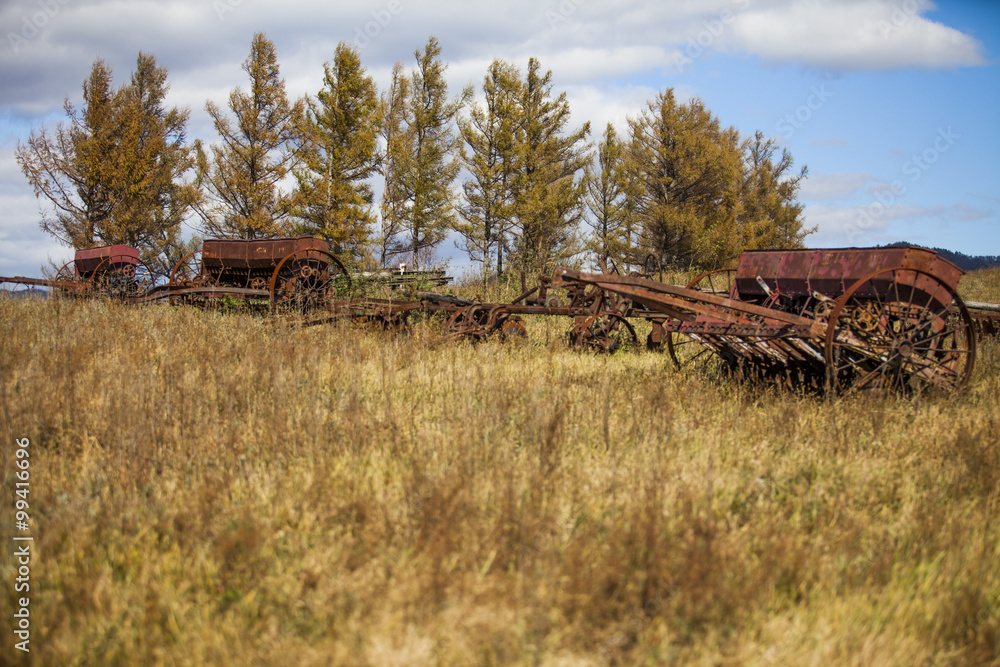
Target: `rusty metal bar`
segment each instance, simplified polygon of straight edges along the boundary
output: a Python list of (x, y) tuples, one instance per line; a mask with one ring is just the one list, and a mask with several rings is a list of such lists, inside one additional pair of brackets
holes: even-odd
[(57, 287), (61, 285), (77, 285), (78, 283), (41, 279), (29, 278), (20, 276), (6, 277), (0, 276), (0, 284), (5, 283), (22, 284), (32, 286)]
[[(603, 289), (626, 295), (655, 309), (665, 306), (680, 311), (689, 310), (720, 319), (734, 320), (722, 316), (717, 309), (705, 308), (702, 304), (714, 305), (722, 308), (781, 322), (786, 324), (815, 327), (815, 337), (825, 335), (826, 325), (813, 320), (777, 310), (674, 285), (669, 285), (640, 277), (618, 276), (585, 273), (570, 269), (556, 269), (556, 277), (598, 286)], [(662, 297), (657, 294), (664, 294), (679, 298)], [(645, 294), (637, 290), (645, 290)]]

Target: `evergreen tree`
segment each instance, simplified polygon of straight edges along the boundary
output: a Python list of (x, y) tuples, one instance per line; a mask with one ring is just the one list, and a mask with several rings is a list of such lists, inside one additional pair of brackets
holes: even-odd
[(803, 238), (811, 231), (802, 229), (802, 207), (795, 199), (805, 169), (793, 177), (791, 155), (785, 150), (776, 161), (777, 145), (760, 133), (742, 143), (735, 128), (723, 128), (700, 100), (678, 105), (670, 88), (653, 100), (639, 117), (630, 120), (631, 137), (628, 154), (629, 174), (642, 189), (635, 208), (643, 231), (640, 254), (653, 253), (664, 264), (713, 268), (732, 264), (744, 250), (780, 247), (801, 247)]
[(802, 225), (803, 206), (796, 198), (801, 182), (807, 175), (807, 170), (804, 166), (797, 175), (792, 175), (793, 158), (786, 148), (777, 156), (778, 146), (773, 139), (765, 139), (762, 132), (757, 131), (752, 139), (747, 139), (743, 144), (743, 171), (741, 181), (741, 206), (737, 229), (738, 236), (736, 241), (741, 249), (800, 248), (806, 235), (813, 232), (816, 228), (804, 229)]
[(637, 194), (632, 182), (628, 177), (625, 158), (625, 147), (612, 124), (608, 123), (595, 155), (593, 168), (588, 165), (586, 203), (590, 215), (587, 220), (592, 231), (587, 248), (599, 259), (610, 260), (620, 267), (627, 269), (629, 265), (637, 262), (632, 250), (636, 234), (634, 204)]
[(471, 177), (462, 184), (466, 203), (459, 209), (463, 220), (454, 227), (464, 238), (461, 246), (473, 260), (482, 262), (484, 276), (495, 271), (498, 276), (503, 274), (504, 258), (514, 213), (514, 183), (519, 171), (522, 158), (519, 144), (522, 118), (520, 106), (521, 85), (519, 71), (511, 64), (496, 59), (491, 65), (483, 83), (485, 106), (472, 105), (467, 118), (459, 119), (460, 135), (464, 143), (462, 160)]
[(734, 250), (730, 233), (737, 221), (741, 157), (738, 133), (732, 128), (721, 129), (719, 122), (698, 99), (686, 104), (678, 104), (671, 89), (651, 101), (639, 117), (630, 120), (631, 137), (628, 157), (630, 176), (642, 185), (642, 192), (637, 201), (637, 211), (643, 227), (641, 254), (653, 253), (665, 264), (718, 266), (732, 259)]
[(407, 150), (408, 145), (406, 116), (410, 85), (402, 64), (397, 62), (393, 68), (390, 86), (381, 99), (382, 137), (385, 142), (385, 158), (383, 164), (384, 185), (381, 209), (380, 233), (378, 239), (379, 265), (386, 268), (390, 259), (406, 251), (401, 239), (404, 229), (404, 213), (407, 197), (401, 176), (409, 171), (410, 156)]
[(205, 230), (212, 235), (250, 239), (288, 233), (287, 219), (291, 209), (291, 195), (280, 190), (279, 183), (289, 174), (294, 158), (290, 145), (295, 136), (295, 126), (305, 107), (301, 101), (289, 105), (274, 46), (261, 32), (253, 37), (250, 53), (242, 67), (250, 79), (250, 89), (245, 92), (237, 87), (230, 95), (228, 105), (235, 118), (231, 121), (215, 103), (209, 102), (205, 106), (223, 143), (211, 147), (212, 161), (210, 165), (203, 161), (201, 177), (210, 199), (198, 208)]
[[(386, 193), (391, 211), (406, 235), (404, 243), (413, 264), (419, 266), (424, 258), (444, 239), (449, 229), (456, 225), (451, 186), (460, 169), (457, 153), (459, 148), (452, 126), (466, 96), (450, 102), (444, 74), (446, 66), (440, 59), (441, 49), (436, 39), (431, 37), (423, 52), (416, 51), (417, 67), (410, 76), (405, 103), (400, 110), (399, 126), (386, 153), (386, 170), (392, 177), (392, 183), (387, 182)], [(398, 119), (386, 119), (390, 124)]]
[(366, 74), (357, 51), (341, 42), (336, 49), (332, 64), (324, 65), (324, 86), (315, 99), (307, 98), (305, 114), (300, 119), (297, 141), (301, 167), (294, 171), (298, 186), (295, 199), (295, 213), (303, 232), (320, 236), (330, 241), (335, 253), (356, 262), (365, 256), (375, 218), (372, 211), (373, 193), (368, 180), (379, 168), (378, 140), (380, 127), (379, 103), (374, 80)]
[(197, 203), (199, 194), (195, 185), (182, 181), (183, 175), (195, 166), (191, 148), (185, 146), (185, 128), (189, 115), (187, 110), (165, 109), (163, 102), (168, 89), (166, 82), (167, 70), (156, 66), (153, 56), (140, 54), (130, 83), (122, 88), (118, 96), (115, 151), (105, 157), (105, 164), (112, 169), (114, 175), (111, 179), (115, 210), (110, 220), (116, 237), (129, 245), (146, 250), (146, 258), (160, 274), (170, 270), (169, 257), (180, 242), (181, 223), (193, 205)]
[(162, 272), (167, 262), (165, 256), (178, 241), (180, 223), (198, 196), (196, 188), (182, 179), (193, 164), (191, 149), (184, 145), (188, 112), (163, 106), (168, 87), (166, 70), (156, 66), (154, 57), (140, 52), (132, 79), (115, 91), (112, 87), (112, 71), (103, 60), (97, 59), (83, 88), (84, 105), (79, 111), (67, 100), (64, 107), (71, 124), (60, 124), (52, 134), (43, 129), (31, 134), (26, 144), (17, 146), (16, 158), (38, 197), (47, 199), (54, 209), (54, 218), (43, 210), (41, 228), (61, 241), (80, 249), (102, 244), (127, 244), (141, 249), (144, 260)]
[(576, 176), (585, 169), (587, 146), (583, 143), (589, 133), (589, 123), (564, 137), (563, 133), (569, 120), (570, 111), (565, 92), (552, 98), (551, 70), (541, 76), (539, 62), (532, 57), (521, 90), (521, 120), (519, 172), (515, 181), (514, 221), (518, 231), (517, 248), (522, 266), (538, 269), (550, 260), (561, 260), (578, 249), (574, 247), (576, 226), (583, 216), (585, 183)]

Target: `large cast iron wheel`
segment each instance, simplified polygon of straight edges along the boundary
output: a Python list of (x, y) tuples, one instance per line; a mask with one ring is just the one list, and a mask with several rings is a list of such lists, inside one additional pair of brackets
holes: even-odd
[(271, 312), (275, 314), (292, 314), (303, 315), (319, 310), (328, 310), (336, 299), (338, 288), (350, 289), (351, 281), (345, 266), (333, 255), (323, 250), (311, 249), (300, 249), (284, 257), (277, 265), (271, 277), (268, 287)]
[(931, 273), (915, 269), (898, 268), (878, 271), (856, 282), (838, 299), (831, 313), (825, 341), (828, 392), (845, 394), (866, 390), (902, 393), (931, 389), (953, 392), (962, 389), (969, 381), (975, 363), (976, 341), (972, 320), (962, 300), (954, 290)]
[[(665, 337), (669, 356), (677, 368), (702, 362), (712, 356), (711, 350), (699, 341), (681, 333), (669, 333)], [(736, 269), (719, 269), (700, 274), (690, 281), (686, 287), (717, 296), (731, 297), (735, 283)]]

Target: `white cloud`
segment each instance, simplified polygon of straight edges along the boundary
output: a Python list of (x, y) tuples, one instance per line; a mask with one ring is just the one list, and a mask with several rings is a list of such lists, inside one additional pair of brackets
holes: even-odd
[(965, 236), (952, 223), (984, 221), (996, 215), (991, 212), (977, 210), (963, 204), (933, 207), (897, 204), (885, 205), (876, 200), (866, 205), (858, 206), (842, 206), (829, 204), (811, 205), (805, 208), (805, 226), (817, 226), (816, 233), (806, 238), (810, 247), (862, 246), (904, 240), (916, 240), (899, 236), (897, 231), (908, 229), (918, 222), (937, 221), (940, 231), (946, 236), (950, 234), (958, 240)]
[(624, 136), (627, 131), (627, 118), (635, 116), (644, 108), (647, 101), (654, 98), (658, 91), (650, 87), (636, 86), (617, 86), (573, 85), (566, 88), (568, 102), (573, 112), (572, 124), (575, 127), (587, 121), (591, 123), (591, 139), (595, 142), (599, 141), (608, 122), (614, 125), (620, 136)]
[(611, 48), (577, 47), (554, 53), (542, 62), (543, 67), (557, 72), (561, 81), (571, 82), (626, 78), (645, 63), (647, 68), (666, 66), (669, 61), (669, 53), (661, 47), (656, 45), (636, 45)]
[(948, 215), (949, 219), (965, 222), (984, 220), (996, 216), (996, 211), (983, 210), (974, 208), (965, 204), (958, 204), (949, 208)]
[[(538, 3), (522, 0), (485, 5), (424, 0), (388, 0), (384, 2), (288, 3), (277, 12), (273, 5), (242, 0), (131, 2), (101, 0), (19, 0), (0, 7), (0, 25), (7, 28), (0, 68), (0, 104), (30, 114), (58, 106), (67, 95), (78, 96), (81, 83), (98, 54), (122, 77), (128, 73), (140, 49), (155, 54), (160, 64), (169, 67), (173, 81), (203, 81), (205, 89), (225, 84), (217, 76), (224, 63), (237, 67), (246, 54), (253, 32), (263, 29), (275, 43), (287, 77), (312, 75), (340, 41), (363, 42), (362, 57), (369, 68), (387, 68), (396, 60), (412, 63), (412, 55), (432, 33), (441, 40), (445, 58), (455, 70), (482, 76), (481, 65), (497, 57), (521, 62), (534, 55), (565, 82), (628, 78), (652, 70), (677, 69), (676, 56), (694, 45), (703, 50), (733, 50), (769, 60), (835, 68), (875, 69), (983, 64), (982, 47), (974, 38), (922, 16), (931, 6), (924, 0), (717, 0), (706, 2), (665, 2), (565, 0)], [(42, 5), (57, 7), (50, 15), (39, 14)], [(191, 87), (193, 97), (205, 90)]]
[(759, 56), (768, 61), (801, 63), (805, 65), (848, 70), (880, 70), (906, 68), (942, 68), (985, 64), (982, 45), (975, 39), (956, 30), (925, 18), (920, 14), (934, 7), (925, 0), (802, 0), (797, 2), (772, 2), (762, 7), (755, 7), (736, 15), (730, 30), (725, 34), (726, 44), (741, 52)]
[(861, 192), (874, 181), (873, 176), (867, 173), (851, 173), (840, 172), (831, 174), (810, 174), (802, 183), (800, 190), (801, 198), (808, 201), (816, 201), (837, 200), (851, 197)]

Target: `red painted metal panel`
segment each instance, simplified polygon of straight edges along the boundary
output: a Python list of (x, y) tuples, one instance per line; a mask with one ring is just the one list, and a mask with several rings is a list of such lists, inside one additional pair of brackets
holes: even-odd
[[(202, 260), (207, 269), (273, 269), (285, 257), (296, 251), (315, 250), (329, 252), (329, 243), (322, 238), (303, 237), (247, 240), (217, 239), (204, 240), (202, 251)], [(316, 259), (325, 258), (322, 254), (317, 253)]]
[(956, 265), (940, 257), (932, 250), (913, 246), (894, 248), (857, 248), (765, 251), (747, 251), (741, 257), (735, 280), (741, 299), (755, 299), (765, 297), (768, 293), (759, 283), (758, 278), (764, 281), (769, 289), (788, 296), (805, 296), (815, 291), (834, 299), (844, 292), (856, 281), (883, 270), (894, 268), (918, 269), (932, 274), (954, 289), (963, 273)]
[(92, 273), (107, 259), (111, 269), (117, 269), (125, 265), (136, 265), (139, 258), (139, 251), (135, 248), (125, 245), (112, 245), (76, 251), (74, 257), (74, 263), (77, 274), (83, 277)]

